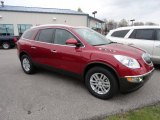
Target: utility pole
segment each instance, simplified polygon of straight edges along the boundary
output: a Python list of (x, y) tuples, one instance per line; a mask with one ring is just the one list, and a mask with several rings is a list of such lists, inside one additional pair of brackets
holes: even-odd
[(131, 19), (130, 21), (132, 22), (132, 27), (133, 25), (133, 24), (135, 20), (136, 19)]
[(94, 19), (95, 17), (95, 13), (96, 15), (97, 11), (95, 11), (91, 13), (94, 15)]

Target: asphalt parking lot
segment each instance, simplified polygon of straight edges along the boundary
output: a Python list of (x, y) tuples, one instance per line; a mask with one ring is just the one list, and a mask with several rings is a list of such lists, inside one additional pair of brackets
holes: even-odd
[(0, 120), (67, 120), (90, 119), (99, 119), (105, 116), (119, 112), (127, 111), (133, 109), (155, 103), (160, 102), (160, 67), (157, 65), (153, 75), (149, 81), (140, 89), (134, 92), (127, 94), (120, 94), (120, 93), (113, 98), (109, 100), (101, 100), (94, 97), (88, 92), (83, 83), (79, 80), (59, 74), (51, 72), (52, 71), (39, 70), (36, 74), (32, 75), (26, 75), (22, 70), (17, 56), (16, 49), (4, 50), (0, 49)]

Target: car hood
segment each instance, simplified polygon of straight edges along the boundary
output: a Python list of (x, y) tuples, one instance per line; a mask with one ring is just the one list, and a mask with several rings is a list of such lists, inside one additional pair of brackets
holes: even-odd
[(112, 44), (97, 46), (95, 46), (97, 49), (101, 51), (110, 53), (116, 55), (122, 55), (132, 57), (137, 59), (141, 58), (141, 57), (144, 52), (144, 51), (138, 48), (122, 44), (112, 43)]

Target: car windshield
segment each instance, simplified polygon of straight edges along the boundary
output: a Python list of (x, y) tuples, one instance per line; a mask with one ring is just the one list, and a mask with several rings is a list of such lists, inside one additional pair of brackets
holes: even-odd
[(102, 45), (106, 45), (111, 43), (111, 41), (107, 39), (102, 35), (98, 33), (91, 29), (87, 28), (75, 28), (75, 30), (85, 41), (91, 45), (95, 46)]

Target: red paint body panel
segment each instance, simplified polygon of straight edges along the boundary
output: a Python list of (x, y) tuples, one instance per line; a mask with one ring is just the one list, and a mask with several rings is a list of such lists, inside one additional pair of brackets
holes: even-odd
[[(114, 69), (120, 78), (127, 76), (133, 76), (145, 74), (153, 69), (153, 66), (151, 66), (145, 63), (142, 58), (142, 53), (143, 55), (144, 51), (135, 48), (120, 44), (115, 44), (115, 43), (107, 45), (99, 46), (92, 46), (90, 45), (74, 31), (74, 28), (70, 27), (54, 26), (47, 27), (48, 28), (60, 28), (65, 29), (72, 33), (79, 40), (83, 43), (82, 47), (71, 46), (63, 45), (59, 45), (51, 43), (48, 43), (38, 42), (34, 40), (26, 40), (22, 38), (18, 41), (17, 46), (19, 55), (21, 52), (25, 52), (31, 57), (32, 61), (42, 64), (48, 65), (57, 68), (66, 70), (75, 73), (82, 75), (87, 65), (91, 63), (102, 63), (107, 65)], [(117, 60), (114, 57), (114, 55), (123, 55), (131, 57), (136, 59), (139, 63), (141, 67), (137, 69), (131, 69), (123, 65)], [(46, 28), (46, 27), (39, 27), (38, 29)], [(35, 32), (36, 36), (37, 32)]]

